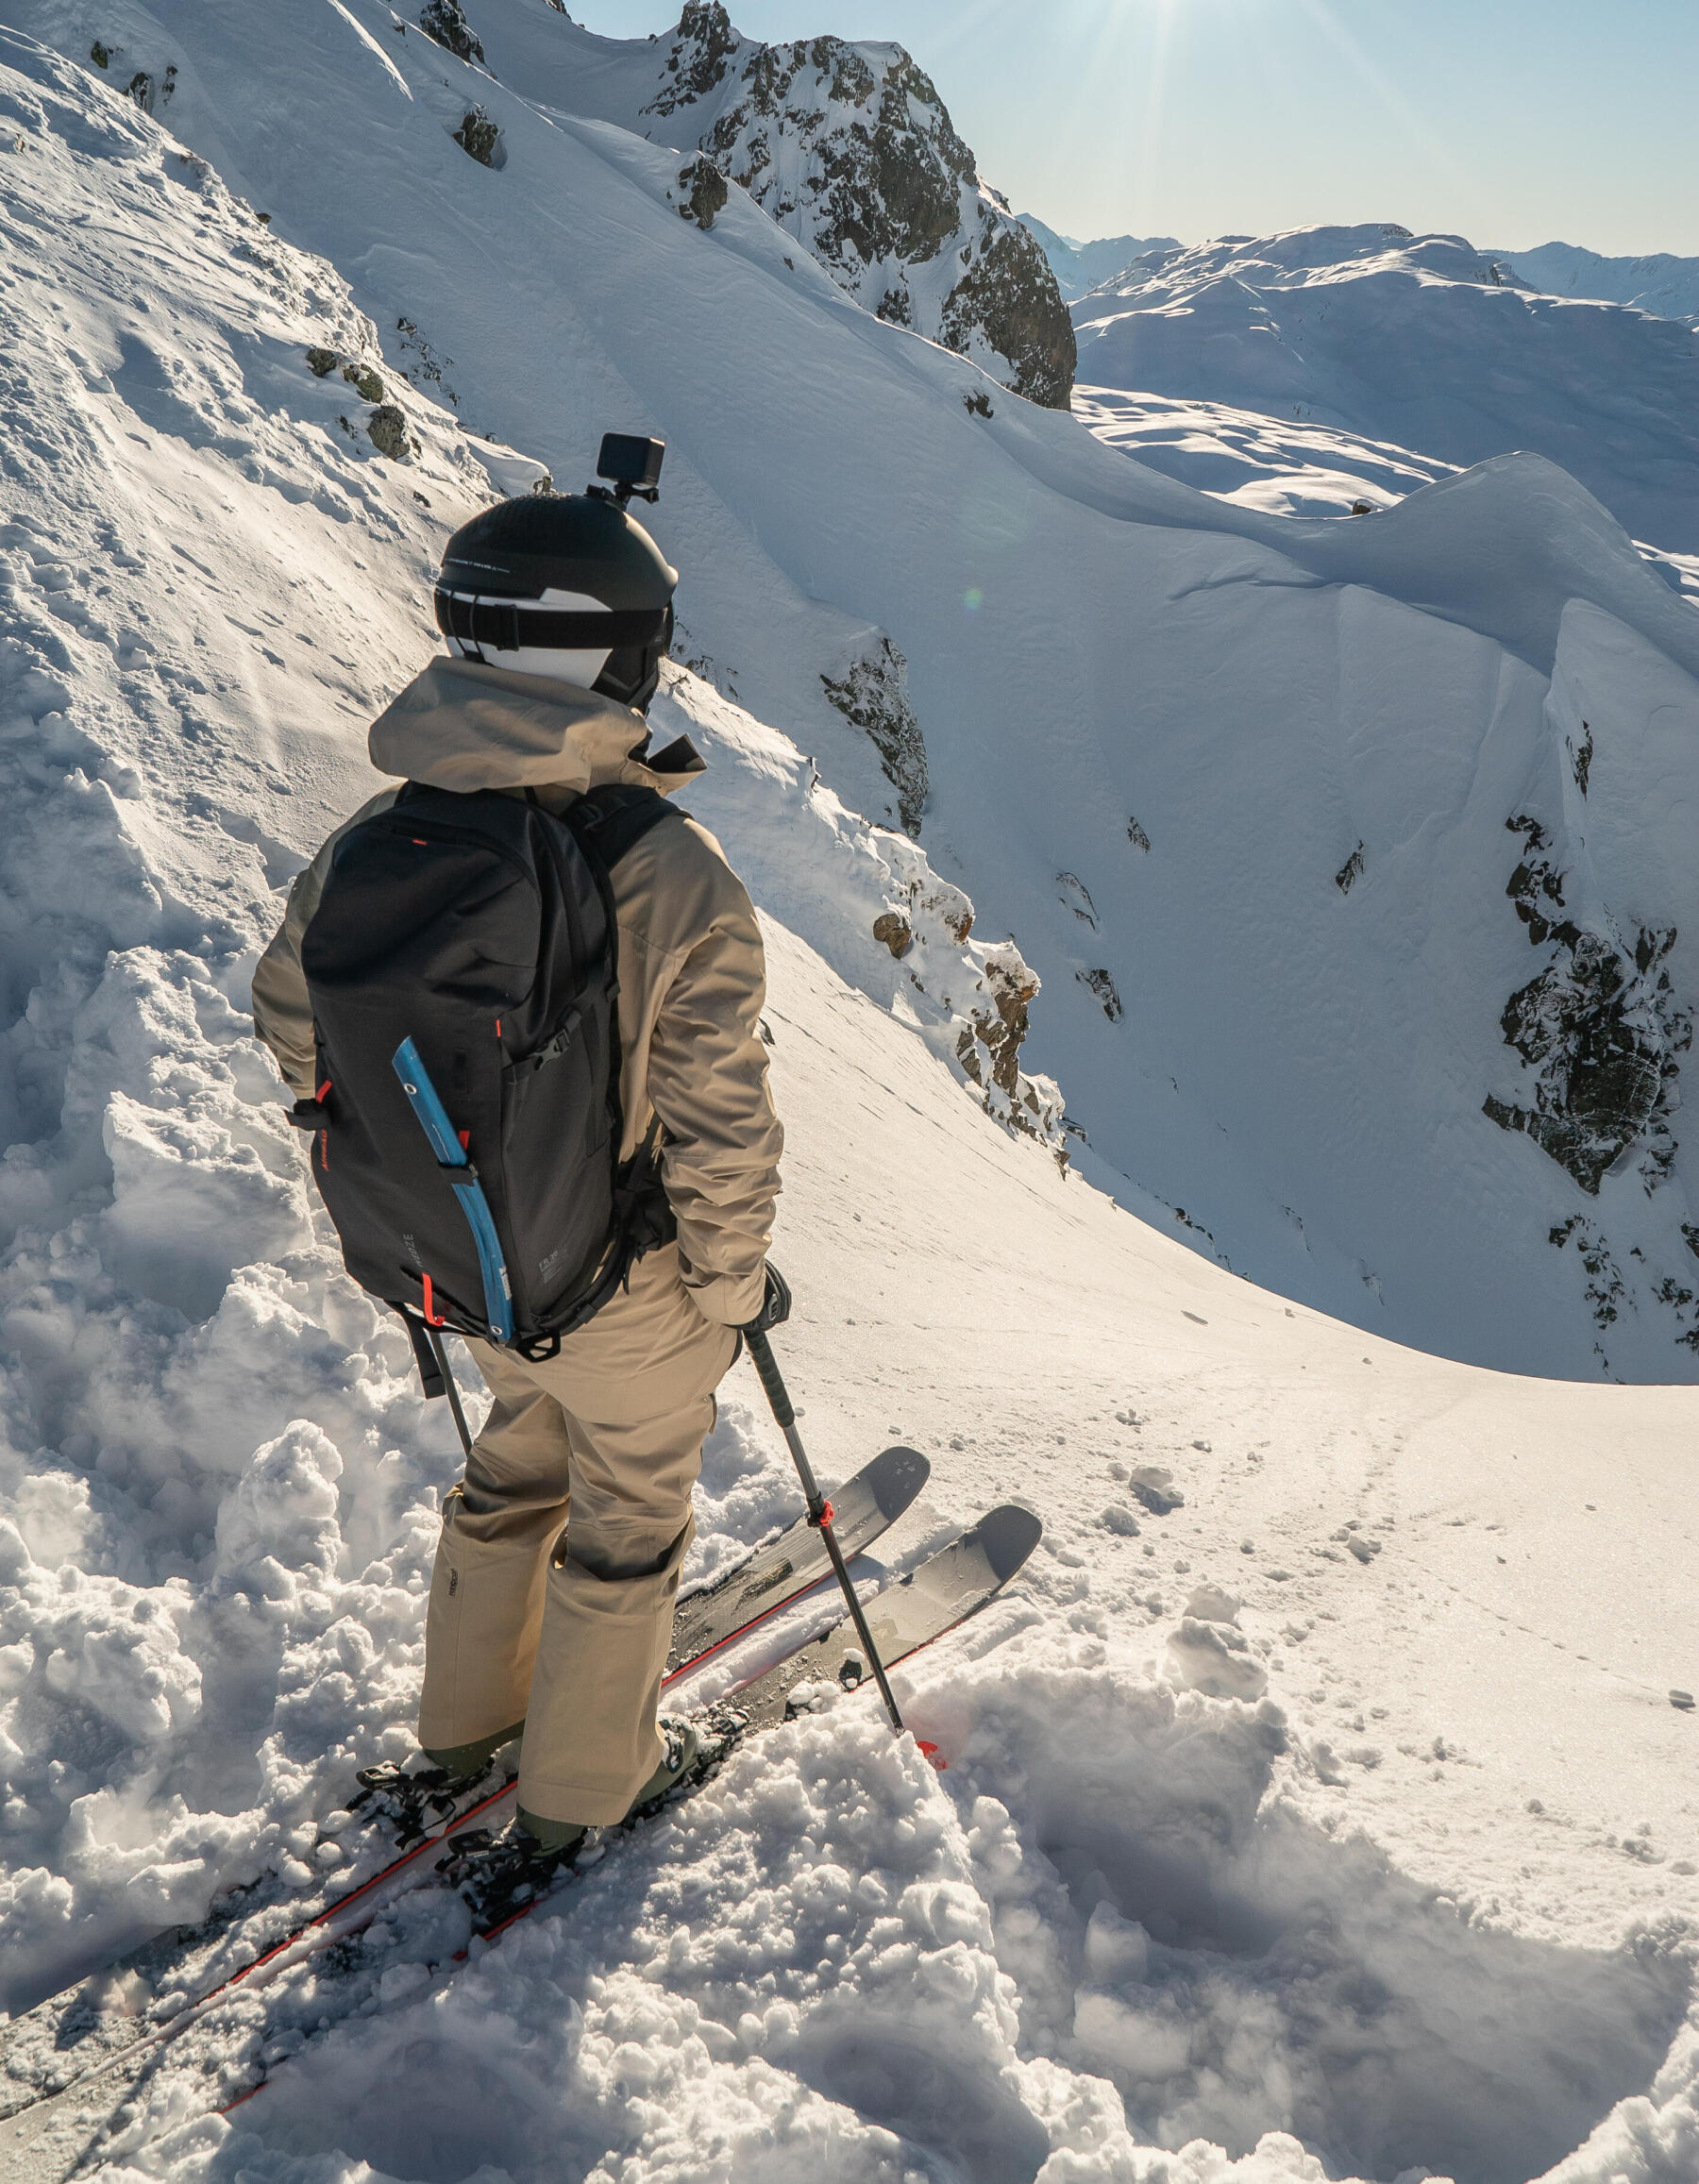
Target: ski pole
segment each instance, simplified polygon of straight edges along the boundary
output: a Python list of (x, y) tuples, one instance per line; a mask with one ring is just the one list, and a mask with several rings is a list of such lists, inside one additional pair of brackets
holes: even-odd
[(463, 1412), (458, 1388), (442, 1336), (436, 1329), (427, 1324), (425, 1334), (442, 1376), (458, 1435), (468, 1462), (472, 1455), (472, 1440)]
[(768, 1337), (768, 1331), (788, 1319), (792, 1296), (782, 1275), (769, 1264), (766, 1268), (766, 1293), (760, 1315), (741, 1330), (776, 1420), (787, 1442), (803, 1489), (810, 1524), (820, 1532), (859, 1639), (868, 1660), (885, 1709), (895, 1731), (900, 1735), (904, 1725), (863, 1609), (835, 1537), (832, 1506), (821, 1492), (795, 1422), (795, 1411)]

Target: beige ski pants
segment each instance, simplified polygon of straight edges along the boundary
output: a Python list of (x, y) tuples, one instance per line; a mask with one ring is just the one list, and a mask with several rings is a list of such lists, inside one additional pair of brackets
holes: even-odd
[(681, 1563), (694, 1533), (690, 1495), (715, 1410), (713, 1392), (736, 1354), (736, 1333), (704, 1319), (681, 1282), (676, 1245), (663, 1246), (637, 1262), (630, 1285), (548, 1362), (533, 1365), (479, 1341), (468, 1344), (496, 1401), (458, 1487), (447, 1497), (429, 1598), (418, 1739), (429, 1749), (449, 1749), (525, 1721), (518, 1802), (542, 1819), (597, 1826), (620, 1821), (664, 1756), (655, 1722)]

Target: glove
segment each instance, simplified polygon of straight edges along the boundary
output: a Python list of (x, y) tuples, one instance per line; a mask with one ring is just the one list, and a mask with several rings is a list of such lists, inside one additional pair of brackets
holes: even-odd
[(783, 1277), (770, 1260), (765, 1264), (765, 1292), (760, 1312), (753, 1319), (744, 1324), (741, 1330), (744, 1335), (765, 1334), (785, 1322), (789, 1318), (792, 1302), (791, 1291)]

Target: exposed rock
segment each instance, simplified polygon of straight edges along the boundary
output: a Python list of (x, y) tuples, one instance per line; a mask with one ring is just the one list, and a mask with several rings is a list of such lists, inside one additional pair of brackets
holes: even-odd
[(488, 167), (498, 165), (497, 154), (500, 143), (500, 130), (480, 105), (467, 110), (459, 128), (452, 132), (454, 139), (470, 157)]
[(404, 412), (395, 404), (383, 404), (374, 410), (367, 423), (368, 435), (379, 453), (398, 461), (406, 461), (412, 452)]
[(688, 0), (666, 51), (657, 93), (640, 109), (636, 125), (682, 147), (692, 135), (721, 175), (742, 186), (767, 213), (809, 248), (841, 287), (877, 314), (968, 355), (1013, 390), (1049, 406), (1068, 408), (1076, 357), (1073, 324), (1039, 244), (983, 182), (933, 83), (902, 47), (822, 37), (772, 45), (739, 36), (719, 0)]
[(161, 79), (156, 79), (150, 72), (137, 71), (126, 86), (126, 94), (144, 112), (151, 115), (167, 105), (175, 92), (177, 70), (175, 65), (169, 65)]
[(1349, 859), (1335, 876), (1335, 883), (1342, 895), (1348, 895), (1355, 881), (1361, 876), (1365, 866), (1365, 845), (1360, 839)]
[(729, 184), (706, 155), (699, 155), (681, 169), (678, 177), (679, 187), (686, 193), (680, 207), (681, 216), (693, 219), (704, 230), (712, 228), (716, 214), (723, 209), (729, 198)]
[(1064, 870), (1056, 876), (1061, 899), (1077, 916), (1095, 930), (1098, 924), (1094, 902), (1087, 889), (1075, 874)]
[(354, 386), (365, 401), (375, 404), (385, 403), (387, 390), (379, 375), (369, 365), (351, 361), (342, 365), (342, 377)]
[(1594, 740), (1589, 724), (1584, 720), (1582, 724), (1584, 741), (1578, 748), (1571, 741), (1567, 746), (1571, 760), (1573, 776), (1578, 790), (1583, 798), (1587, 797), (1590, 767), (1594, 750)]
[(929, 785), (926, 749), (920, 727), (907, 697), (905, 658), (889, 637), (878, 633), (866, 649), (852, 656), (844, 674), (836, 679), (822, 673), (821, 680), (831, 702), (850, 723), (867, 733), (880, 756), (882, 767), (897, 793), (899, 816), (904, 831), (917, 838)]
[(982, 343), (1014, 368), (1008, 383), (1018, 393), (1042, 405), (1059, 409), (1068, 408), (1078, 361), (1073, 326), (1041, 249), (1026, 229), (1006, 220), (1000, 227), (986, 219), (977, 259), (947, 298), (937, 334), (946, 345), (971, 356)]
[(665, 66), (666, 82), (646, 111), (664, 116), (705, 96), (718, 85), (726, 72), (729, 58), (741, 42), (720, 0), (685, 0)]
[[(958, 1057), (974, 1083), (989, 1082), (1006, 1094), (1014, 1095), (1019, 1074), (1018, 1053), (1030, 1027), (1028, 1010), (1041, 984), (1011, 942), (987, 951), (984, 976), (992, 1009), (973, 1012), (958, 1045)], [(981, 1050), (990, 1059), (987, 1071), (980, 1060)]]
[(1676, 1105), (1677, 1057), (1691, 1042), (1691, 1020), (1676, 1004), (1665, 961), (1676, 938), (1675, 929), (1639, 928), (1629, 948), (1605, 917), (1606, 931), (1584, 927), (1565, 914), (1564, 877), (1548, 855), (1545, 829), (1523, 815), (1506, 823), (1525, 838), (1526, 850), (1506, 889), (1535, 948), (1556, 942), (1557, 953), (1539, 976), (1509, 998), (1501, 1019), (1505, 1039), (1535, 1073), (1530, 1105), (1515, 1105), (1489, 1094), (1483, 1111), (1502, 1128), (1526, 1133), (1590, 1195), (1597, 1195), (1604, 1174), (1643, 1138), (1647, 1151), (1640, 1173), (1649, 1190), (1668, 1172), (1675, 1152), (1667, 1118)]
[(914, 931), (908, 920), (898, 913), (886, 911), (877, 917), (872, 928), (874, 938), (886, 946), (894, 958), (900, 961), (914, 946)]
[(316, 378), (324, 378), (336, 368), (340, 360), (336, 352), (327, 348), (314, 346), (308, 349), (305, 353), (306, 361)]
[(475, 63), (481, 68), (487, 66), (483, 46), (467, 21), (461, 0), (427, 0), (418, 16), (419, 26), (428, 37), (464, 61)]
[(964, 395), (965, 406), (971, 413), (989, 420), (995, 413), (989, 398), (982, 390), (976, 390)]
[(1150, 836), (1135, 816), (1129, 816), (1127, 823), (1127, 833), (1129, 841), (1141, 851), (1148, 852), (1151, 848)]
[(451, 408), (458, 409), (458, 395), (445, 376), (445, 366), (451, 364), (452, 360), (440, 357), (420, 334), (415, 322), (404, 316), (397, 319), (396, 328), (401, 350), (417, 361), (410, 364), (404, 361), (400, 368), (414, 385), (430, 390)]
[(1123, 1013), (1123, 1006), (1112, 976), (1106, 968), (1093, 967), (1079, 971), (1075, 976), (1094, 996), (1111, 1022), (1119, 1020)]
[(111, 57), (111, 50), (97, 39), (91, 46), (90, 57), (94, 65), (104, 69), (109, 66)]
[(956, 1058), (969, 1081), (981, 1089), (984, 1109), (1008, 1126), (1037, 1137), (1067, 1167), (1068, 1125), (1059, 1086), (1048, 1077), (1031, 1075), (1021, 1069), (1018, 1057), (1030, 1026), (1029, 1009), (1040, 983), (1011, 942), (985, 949), (980, 980), (980, 1000), (968, 1005), (956, 1046)]

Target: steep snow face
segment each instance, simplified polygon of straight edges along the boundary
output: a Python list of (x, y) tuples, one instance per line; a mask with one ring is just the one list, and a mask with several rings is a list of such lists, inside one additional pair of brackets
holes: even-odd
[(1018, 214), (1019, 223), (1038, 241), (1065, 300), (1070, 304), (1091, 290), (1115, 279), (1141, 257), (1157, 250), (1179, 249), (1178, 240), (1172, 237), (1137, 238), (1123, 236), (1079, 243), (1062, 236), (1031, 214)]
[[(357, 301), (384, 334), (384, 374), (411, 371), (568, 483), (588, 477), (604, 425), (656, 430), (671, 450), (656, 535), (680, 568), (686, 658), (735, 705), (784, 727), (849, 810), (897, 825), (906, 802), (934, 868), (977, 905), (973, 940), (1014, 946), (1026, 968), (955, 1015), (1027, 1034), (1017, 1066), (1065, 1086), (1077, 1158), (1137, 1206), (1256, 1281), (1444, 1352), (1529, 1371), (1691, 1378), (1695, 1184), (1683, 1109), (1682, 1018), (1699, 998), (1690, 811), (1699, 624), (1582, 487), (1539, 458), (1504, 458), (1352, 522), (1299, 521), (1201, 495), (1095, 441), (1073, 418), (1014, 401), (973, 365), (861, 310), (733, 183), (711, 229), (679, 216), (678, 155), (622, 129), (528, 104), (495, 42), (503, 24), (563, 28), (540, 0), (476, 24), (501, 83), (362, 0), (311, 11), (178, 8), (162, 21), (130, 0), (13, 0), (80, 61), (98, 34), (156, 74), (177, 68), (170, 122), (287, 235), (354, 269)], [(1551, 1046), (1506, 1011), (1570, 950), (1556, 920), (1536, 942), (1511, 894), (1532, 818), (1609, 962), (1637, 966), (1640, 933), (1674, 933), (1664, 1017), (1637, 983), (1625, 1012), (1657, 1042), (1658, 1100), (1640, 1062), (1607, 1073), (1622, 1096), (1590, 1143), (1623, 1147), (1594, 1191), (1555, 1155), (1559, 1131), (1507, 1127), (1488, 1107), (1597, 1122), (1586, 1095), (1594, 1054), (1619, 1052), (1618, 988), (1565, 977)], [(460, 136), (477, 106), (498, 130), (500, 165), (469, 158)], [(1602, 862), (1605, 811), (1639, 850)], [(1575, 717), (1556, 690), (1561, 659), (1587, 693)], [(1587, 799), (1565, 771), (1592, 734)]]
[(1516, 274), (1528, 284), (1552, 294), (1609, 300), (1699, 328), (1699, 259), (1664, 253), (1642, 257), (1606, 256), (1558, 241), (1529, 249), (1499, 254), (1506, 264), (1513, 260)]
[[(698, 149), (819, 260), (846, 292), (871, 311), (971, 358), (1003, 384), (1039, 403), (1066, 409), (1074, 373), (1074, 336), (1061, 294), (1041, 253), (997, 193), (984, 183), (934, 84), (900, 44), (851, 43), (828, 36), (771, 46), (738, 35), (719, 0), (687, 0), (676, 30), (652, 42), (593, 40), (560, 18), (540, 25), (513, 8), (475, 8), (495, 69), (531, 94), (568, 111), (598, 115), (676, 149)], [(708, 225), (718, 206), (693, 176), (680, 210)]]
[(1079, 378), (1086, 384), (1218, 403), (1346, 430), (1465, 465), (1514, 448), (1541, 452), (1572, 472), (1638, 537), (1681, 553), (1699, 550), (1699, 354), (1689, 328), (1611, 305), (1557, 300), (1527, 291), (1507, 260), (1485, 258), (1461, 239), (1373, 227), (1307, 228), (1268, 238), (1228, 238), (1149, 260), (1072, 308), (1080, 341)]

